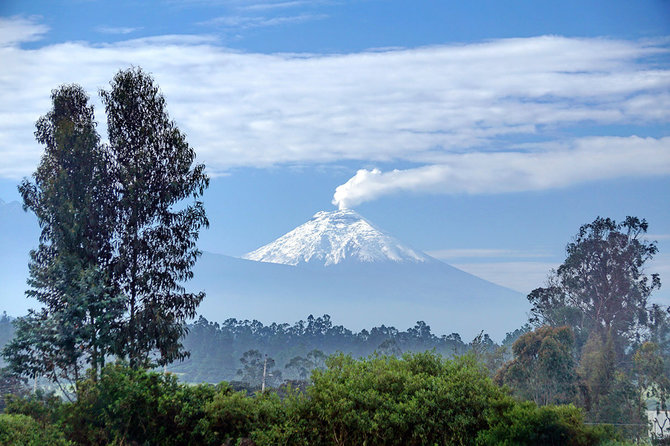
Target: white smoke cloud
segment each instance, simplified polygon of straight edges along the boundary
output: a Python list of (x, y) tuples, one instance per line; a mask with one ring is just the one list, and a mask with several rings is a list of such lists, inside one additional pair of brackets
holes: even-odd
[(349, 180), (336, 188), (332, 202), (341, 209), (353, 207), (380, 197), (401, 192), (456, 194), (492, 194), (560, 188), (591, 181), (625, 177), (634, 177), (670, 174), (670, 136), (659, 139), (634, 137), (592, 137), (575, 140), (570, 147), (540, 152), (513, 152), (453, 154), (444, 156), (442, 163), (404, 170), (383, 172), (378, 169), (360, 170)]

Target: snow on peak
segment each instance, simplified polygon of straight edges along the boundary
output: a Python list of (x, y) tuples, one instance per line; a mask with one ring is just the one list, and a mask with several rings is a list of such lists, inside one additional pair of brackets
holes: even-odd
[(292, 265), (304, 264), (329, 266), (351, 261), (358, 262), (407, 262), (416, 263), (430, 261), (430, 257), (405, 245), (377, 228), (354, 211), (349, 209), (316, 212), (312, 219), (272, 242), (243, 256), (244, 259), (273, 263)]

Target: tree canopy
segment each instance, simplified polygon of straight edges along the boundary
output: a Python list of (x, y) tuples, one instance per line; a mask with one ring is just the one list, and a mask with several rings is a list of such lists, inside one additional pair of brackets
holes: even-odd
[(39, 247), (31, 252), (29, 288), (26, 294), (41, 303), (43, 307), (18, 320), (15, 339), (5, 348), (5, 355), (13, 368), (31, 376), (40, 375), (55, 380), (63, 379), (75, 381), (83, 376), (83, 366), (88, 365), (97, 370), (103, 365), (105, 355), (113, 353), (115, 322), (122, 315), (121, 301), (110, 281), (110, 266), (112, 261), (113, 195), (110, 186), (113, 182), (109, 166), (112, 158), (108, 147), (100, 144), (92, 107), (84, 90), (76, 85), (65, 85), (52, 92), (52, 110), (36, 122), (36, 139), (45, 146), (44, 154), (31, 182), (25, 178), (19, 187), (24, 203), (24, 209), (35, 212), (41, 228)]

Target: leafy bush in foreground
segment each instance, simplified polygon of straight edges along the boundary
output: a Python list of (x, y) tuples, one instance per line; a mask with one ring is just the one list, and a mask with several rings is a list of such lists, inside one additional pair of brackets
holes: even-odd
[(97, 381), (92, 378), (80, 383), (80, 399), (73, 403), (57, 403), (48, 398), (15, 399), (8, 403), (10, 413), (27, 415), (36, 423), (59, 427), (69, 440), (81, 445), (126, 444), (178, 445), (219, 445), (224, 444), (271, 445), (334, 445), (351, 444), (384, 445), (423, 445), (562, 444), (579, 446), (594, 445), (611, 436), (608, 431), (584, 426), (581, 412), (573, 406), (550, 406), (539, 408), (533, 403), (520, 403), (491, 381), (483, 367), (470, 356), (449, 360), (428, 352), (397, 357), (377, 356), (357, 360), (345, 355), (337, 355), (327, 359), (327, 368), (312, 373), (312, 383), (304, 393), (284, 389), (282, 399), (274, 392), (249, 396), (244, 392), (234, 392), (228, 384), (191, 386), (179, 383), (173, 375), (132, 369), (122, 364), (107, 365)]
[(532, 445), (583, 446), (598, 445), (604, 440), (614, 438), (615, 434), (612, 426), (602, 426), (592, 427), (583, 425), (583, 413), (573, 405), (537, 407), (533, 402), (522, 402), (509, 405), (503, 411), (490, 414), (491, 427), (486, 431), (481, 433), (478, 439), (480, 444), (495, 445)]
[(59, 446), (67, 446), (72, 444), (64, 438), (63, 434), (54, 427), (49, 425), (43, 426), (30, 416), (18, 414), (0, 414), (0, 445), (28, 446), (40, 446), (44, 445)]

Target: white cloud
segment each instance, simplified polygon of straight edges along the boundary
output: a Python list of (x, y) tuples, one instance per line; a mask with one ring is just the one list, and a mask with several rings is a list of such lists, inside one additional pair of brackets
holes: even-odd
[(305, 7), (333, 4), (333, 1), (298, 0), (293, 0), (291, 1), (269, 1), (252, 3), (247, 5), (240, 6), (239, 9), (251, 11), (261, 11)]
[[(494, 162), (485, 151), (495, 148), (503, 161), (522, 170), (536, 157), (566, 163), (567, 155), (549, 154), (546, 148), (528, 148), (526, 153), (511, 153), (510, 139), (550, 139), (572, 125), (586, 123), (600, 125), (665, 123), (670, 113), (670, 69), (659, 65), (657, 55), (668, 54), (664, 42), (566, 38), (554, 36), (497, 40), (483, 43), (374, 51), (338, 55), (237, 53), (222, 47), (209, 36), (159, 36), (102, 45), (71, 42), (24, 49), (18, 43), (37, 39), (47, 28), (25, 19), (4, 19), (17, 33), (0, 40), (0, 60), (4, 61), (0, 81), (0, 157), (3, 161), (0, 176), (16, 178), (32, 172), (42, 149), (33, 141), (33, 122), (49, 109), (49, 92), (61, 83), (79, 83), (92, 94), (104, 135), (104, 118), (95, 92), (106, 85), (118, 69), (136, 65), (153, 74), (166, 96), (169, 111), (213, 174), (240, 166), (264, 167), (281, 164), (315, 164), (346, 160), (370, 162), (404, 161), (437, 165), (423, 174), (444, 177), (444, 166), (456, 161), (467, 164), (470, 157)], [(663, 140), (633, 139), (646, 151)], [(660, 169), (637, 161), (643, 175)], [(579, 154), (587, 149), (571, 146), (563, 151)], [(530, 184), (537, 187), (547, 180), (534, 176)], [(570, 183), (549, 175), (554, 184)], [(515, 187), (525, 187), (510, 173)], [(599, 156), (610, 156), (604, 148)], [(482, 187), (484, 177), (474, 187)]]
[(487, 263), (458, 263), (452, 265), (458, 268), (489, 281), (526, 294), (536, 288), (545, 286), (547, 278), (551, 270), (558, 267), (561, 263), (539, 262), (489, 262)]
[(491, 194), (559, 188), (590, 181), (616, 178), (661, 175), (670, 175), (670, 137), (656, 139), (634, 137), (593, 137), (576, 139), (568, 149), (539, 152), (508, 152), (453, 154), (442, 156), (442, 163), (404, 170), (395, 170), (384, 173), (377, 169), (368, 170), (362, 169), (344, 184), (337, 187), (332, 202), (342, 208), (347, 208), (387, 195), (403, 192), (412, 192), (450, 194)]
[(271, 17), (257, 16), (231, 15), (218, 17), (199, 23), (200, 25), (217, 26), (221, 26), (239, 30), (256, 28), (277, 26), (289, 24), (295, 24), (322, 19), (328, 16), (321, 14), (298, 14), (300, 15)]
[(0, 47), (15, 45), (22, 42), (29, 42), (39, 40), (49, 29), (46, 25), (40, 24), (33, 18), (28, 18), (17, 16), (12, 17), (0, 17)]
[(104, 34), (118, 34), (123, 35), (130, 34), (137, 31), (141, 29), (136, 27), (116, 27), (104, 26), (100, 26), (96, 28), (96, 32), (97, 31)]

